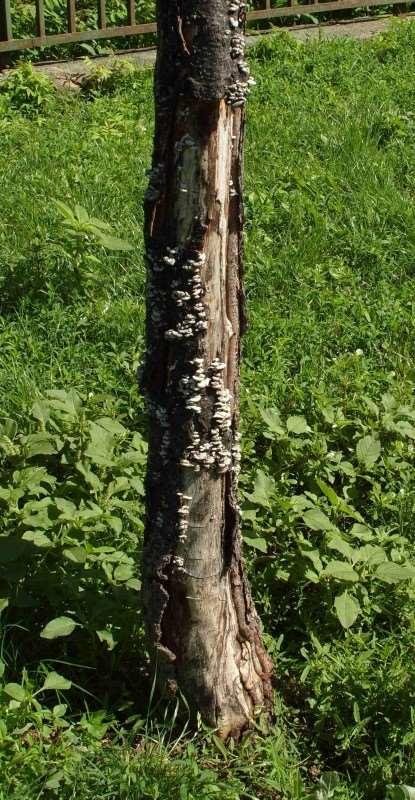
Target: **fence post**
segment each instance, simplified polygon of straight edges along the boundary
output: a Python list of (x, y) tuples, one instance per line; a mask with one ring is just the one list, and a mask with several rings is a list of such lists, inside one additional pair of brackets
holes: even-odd
[(67, 28), (69, 33), (76, 33), (76, 19), (75, 4), (75, 0), (67, 0)]
[(98, 27), (101, 31), (101, 29), (105, 29), (107, 27), (106, 14), (106, 0), (98, 0)]
[(44, 37), (46, 34), (45, 24), (44, 5), (44, 0), (36, 0), (36, 23), (37, 35), (40, 37)]
[(135, 0), (127, 0), (127, 24), (130, 26), (135, 25), (136, 19), (136, 11)]
[[(9, 41), (12, 37), (12, 30), (10, 8), (10, 0), (0, 0), (0, 41)], [(0, 53), (0, 69), (7, 66), (9, 62), (10, 56), (8, 53)]]

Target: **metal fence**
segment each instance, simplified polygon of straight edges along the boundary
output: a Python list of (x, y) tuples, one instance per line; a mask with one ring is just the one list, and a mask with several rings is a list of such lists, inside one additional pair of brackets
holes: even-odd
[[(95, 0), (98, 18), (98, 28), (93, 30), (77, 30), (76, 13), (76, 0), (66, 0), (66, 29), (60, 33), (47, 34), (46, 30), (44, 0), (35, 0), (36, 22), (36, 35), (28, 38), (14, 38), (10, 5), (10, 0), (0, 0), (0, 54), (17, 51), (55, 45), (61, 45), (142, 34), (155, 33), (157, 29), (156, 22), (140, 23), (137, 19), (136, 0), (125, 0), (125, 24), (116, 27), (107, 25), (106, 0)], [(301, 3), (296, 0), (288, 0), (286, 5), (271, 5), (272, 0), (264, 0), (263, 7), (249, 11), (247, 17), (249, 21), (272, 20), (270, 19), (296, 17), (307, 14), (315, 14), (379, 6), (402, 5), (402, 0), (371, 0), (366, 5), (360, 0), (305, 0)]]

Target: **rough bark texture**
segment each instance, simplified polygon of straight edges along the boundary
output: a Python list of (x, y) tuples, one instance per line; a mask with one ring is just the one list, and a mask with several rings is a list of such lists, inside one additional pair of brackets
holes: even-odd
[(242, 158), (245, 100), (249, 86), (249, 72), (244, 59), (244, 4), (234, 0), (228, 5), (224, 0), (158, 0), (159, 46), (155, 82), (156, 126), (152, 168), (145, 202), (148, 279), (147, 290), (147, 348), (140, 379), (148, 404), (150, 430), (147, 484), (147, 517), (144, 556), (144, 603), (150, 642), (155, 654), (159, 678), (172, 690), (180, 688), (193, 711), (199, 711), (206, 722), (218, 728), (222, 736), (239, 735), (257, 711), (269, 704), (271, 666), (261, 641), (260, 626), (243, 571), (237, 491), (239, 461), (238, 404), (240, 337), (245, 323), (242, 278)]

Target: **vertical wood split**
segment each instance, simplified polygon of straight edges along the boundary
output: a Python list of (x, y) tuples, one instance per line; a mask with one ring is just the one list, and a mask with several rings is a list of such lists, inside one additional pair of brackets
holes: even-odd
[(249, 71), (244, 58), (245, 4), (236, 0), (158, 0), (159, 45), (155, 81), (156, 126), (152, 166), (145, 201), (145, 226), (147, 269), (147, 308), (146, 353), (139, 377), (149, 411), (149, 456), (147, 478), (147, 515), (143, 561), (145, 614), (151, 644), (156, 654), (160, 680), (179, 687), (194, 712), (199, 711), (206, 722), (218, 728), (222, 736), (238, 736), (259, 709), (269, 706), (271, 691), (271, 665), (261, 641), (260, 626), (243, 571), (237, 489), (240, 455), (238, 426), (240, 338), (245, 326), (242, 275), (242, 236), (243, 222), (242, 169), (245, 99), (249, 89)]

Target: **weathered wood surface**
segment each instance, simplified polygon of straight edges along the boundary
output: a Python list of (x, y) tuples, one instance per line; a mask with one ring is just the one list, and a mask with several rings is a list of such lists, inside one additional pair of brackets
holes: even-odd
[(243, 571), (237, 486), (240, 455), (238, 416), (240, 339), (244, 326), (244, 303), (242, 277), (242, 163), (245, 101), (251, 80), (244, 56), (245, 4), (232, 0), (185, 0), (180, 4), (158, 0), (159, 45), (155, 79), (156, 125), (153, 160), (145, 203), (148, 276), (147, 297), (147, 349), (140, 380), (147, 399), (150, 429), (144, 569), (144, 593), (147, 624), (159, 676), (172, 690), (179, 686), (193, 711), (200, 711), (205, 720), (219, 729), (222, 736), (238, 735), (257, 711), (269, 704), (271, 666), (262, 644), (259, 623)]

